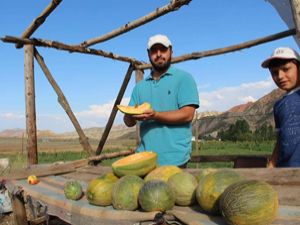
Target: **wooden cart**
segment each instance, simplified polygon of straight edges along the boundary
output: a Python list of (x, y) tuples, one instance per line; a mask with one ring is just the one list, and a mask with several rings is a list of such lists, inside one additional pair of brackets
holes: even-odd
[[(111, 167), (95, 166), (86, 166), (72, 169), (68, 166), (62, 164), (60, 165), (52, 166), (48, 168), (49, 173), (56, 173), (56, 175), (39, 176), (40, 182), (36, 185), (29, 185), (26, 179), (9, 179), (7, 185), (13, 196), (13, 201), (14, 211), (17, 215), (18, 224), (22, 224), (21, 217), (25, 215), (26, 220), (28, 219), (22, 209), (25, 209), (17, 195), (21, 193), (32, 212), (31, 213), (35, 218), (31, 219), (31, 224), (38, 224), (38, 221), (45, 221), (49, 215), (53, 215), (70, 224), (79, 225), (110, 224), (130, 225), (135, 224), (178, 224), (201, 225), (224, 225), (226, 224), (222, 217), (214, 216), (209, 215), (202, 211), (197, 204), (191, 207), (183, 207), (175, 206), (172, 210), (168, 211), (163, 215), (157, 212), (128, 211), (116, 210), (111, 206), (106, 207), (94, 206), (89, 204), (85, 196), (81, 199), (77, 201), (67, 200), (64, 195), (63, 190), (64, 183), (71, 179), (79, 180), (82, 184), (85, 191), (89, 181), (101, 174), (111, 171)], [(290, 168), (274, 169), (255, 168), (251, 169), (233, 169), (244, 175), (249, 179), (254, 179), (266, 181), (273, 186), (278, 193), (280, 206), (278, 215), (273, 224), (295, 225), (300, 224), (300, 169)], [(47, 170), (47, 166), (36, 166), (34, 169), (36, 173)], [(200, 169), (186, 169), (192, 173), (197, 173)], [(63, 172), (61, 168), (65, 168), (67, 172)], [(25, 174), (30, 171), (24, 171)]]

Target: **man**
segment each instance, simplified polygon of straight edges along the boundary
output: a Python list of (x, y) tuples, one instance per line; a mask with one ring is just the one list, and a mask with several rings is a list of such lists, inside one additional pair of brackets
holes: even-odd
[(278, 47), (273, 53), (270, 58), (266, 59), (262, 64), (262, 68), (268, 68), (275, 83), (279, 88), (287, 92), (283, 97), (275, 103), (274, 108), (275, 127), (278, 133), (277, 138), (277, 142), (270, 160), (268, 164), (268, 168), (277, 167), (300, 167), (300, 77), (299, 73), (300, 57), (296, 51), (290, 48), (284, 47)]
[(199, 98), (196, 84), (192, 76), (186, 72), (175, 68), (171, 66), (172, 50), (172, 44), (167, 36), (158, 34), (149, 38), (147, 51), (149, 59), (152, 65), (152, 70), (150, 75), (136, 85), (131, 95), (130, 106), (139, 105), (145, 102), (149, 102), (153, 108), (140, 115), (125, 115), (124, 120), (125, 124), (130, 127), (135, 125), (138, 121), (140, 124), (140, 133), (141, 141), (137, 151), (155, 151), (158, 155), (158, 165), (176, 165), (182, 167), (186, 167), (190, 157), (192, 145), (191, 144), (192, 135), (191, 124), (195, 111), (199, 106)]

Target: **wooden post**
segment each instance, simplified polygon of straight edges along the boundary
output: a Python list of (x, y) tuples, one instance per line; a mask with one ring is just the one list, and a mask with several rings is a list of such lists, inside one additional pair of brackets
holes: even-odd
[(78, 134), (80, 143), (85, 151), (87, 152), (89, 156), (93, 155), (93, 150), (79, 123), (76, 117), (72, 111), (70, 106), (67, 100), (62, 91), (56, 82), (47, 66), (44, 61), (43, 58), (35, 48), (34, 51), (34, 55), (36, 59), (44, 73), (46, 77), (56, 93), (58, 97), (58, 100), (61, 105), (69, 117), (72, 123)]
[(37, 144), (37, 140), (36, 117), (35, 98), (34, 75), (34, 59), (33, 55), (34, 49), (33, 45), (25, 45), (24, 49), (25, 51), (24, 67), (25, 67), (24, 71), (25, 79), (25, 91), (26, 113), (26, 122), (27, 142), (27, 146), (26, 146), (28, 157), (28, 165), (36, 164), (38, 163)]
[(11, 198), (13, 213), (14, 225), (28, 225), (26, 212), (23, 195), (22, 196), (22, 192), (18, 192), (14, 194), (11, 194)]
[(130, 80), (134, 67), (131, 63), (129, 66), (126, 74), (121, 87), (119, 91), (118, 95), (116, 99), (111, 113), (108, 121), (106, 125), (105, 129), (103, 133), (97, 149), (96, 154), (96, 155), (100, 155), (103, 149), (103, 147), (106, 141), (112, 126), (116, 115), (118, 110), (116, 106), (116, 105), (120, 104), (121, 101), (125, 92), (127, 86)]
[[(196, 110), (196, 114), (195, 127), (195, 149), (198, 156), (200, 155), (199, 152), (200, 154), (199, 147), (199, 142), (198, 138), (199, 134), (199, 122), (198, 117), (198, 113)], [(196, 166), (197, 169), (199, 167), (199, 163), (197, 161)]]
[(296, 30), (296, 37), (299, 43), (300, 41), (300, 4), (299, 0), (290, 0), (291, 7), (293, 15), (294, 22)]
[[(144, 71), (142, 70), (136, 70), (136, 77), (135, 75), (136, 81), (135, 79), (136, 83), (137, 83), (142, 80), (143, 80), (144, 76)], [(139, 146), (140, 142), (140, 133), (139, 124), (137, 124), (136, 127), (136, 146)]]

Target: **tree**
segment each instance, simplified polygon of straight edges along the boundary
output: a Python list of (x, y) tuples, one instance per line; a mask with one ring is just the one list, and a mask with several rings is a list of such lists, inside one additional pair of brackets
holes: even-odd
[(237, 120), (235, 124), (231, 124), (228, 130), (225, 131), (223, 130), (218, 133), (218, 137), (222, 140), (228, 140), (236, 142), (237, 141), (244, 141), (251, 140), (252, 138), (252, 133), (250, 129), (250, 127), (247, 121), (245, 120)]

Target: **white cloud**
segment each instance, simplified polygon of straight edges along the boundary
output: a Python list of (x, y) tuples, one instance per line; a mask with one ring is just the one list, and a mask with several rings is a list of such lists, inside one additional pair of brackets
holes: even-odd
[[(200, 103), (199, 112), (208, 111), (226, 111), (234, 106), (258, 99), (270, 92), (275, 88), (274, 82), (270, 79), (262, 81), (250, 83), (244, 83), (238, 86), (221, 88), (221, 89), (209, 92), (205, 92), (199, 91)], [(74, 112), (79, 123), (82, 128), (97, 127), (104, 127), (108, 121), (115, 99), (101, 105), (94, 104), (89, 106), (87, 110), (76, 112)], [(64, 113), (59, 113), (55, 114), (37, 114), (37, 129), (42, 130), (52, 130), (56, 132), (74, 131), (74, 128), (68, 116)], [(16, 113), (7, 112), (3, 113), (0, 113), (0, 130), (16, 128), (25, 128), (26, 124), (24, 113)], [(123, 114), (118, 112), (114, 124), (121, 124), (122, 122)], [(125, 97), (120, 104), (127, 105), (129, 101), (129, 97)]]
[(225, 111), (237, 105), (243, 104), (250, 101), (255, 101), (275, 89), (276, 87), (271, 79), (262, 81), (249, 83), (244, 83), (239, 86), (227, 87), (217, 90), (209, 92), (199, 92), (200, 104), (199, 111), (203, 112), (204, 111), (221, 111), (219, 112)]
[(7, 112), (8, 113), (4, 113), (0, 114), (0, 118), (4, 120), (23, 120), (25, 118), (24, 114), (19, 113), (15, 113)]
[[(75, 113), (78, 118), (108, 118), (110, 115), (112, 108), (114, 104), (115, 100), (111, 100), (110, 102), (100, 105), (90, 105), (88, 110)], [(121, 102), (121, 104), (126, 105), (129, 103), (129, 98), (124, 98)]]

